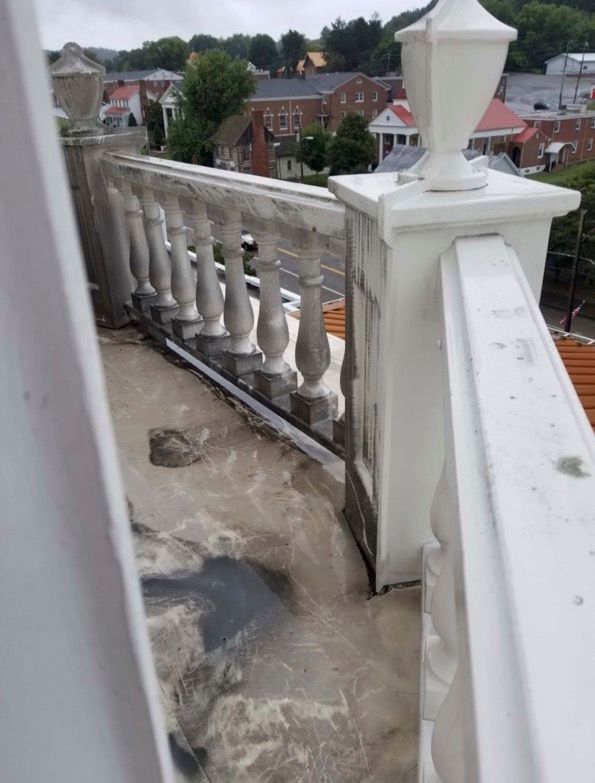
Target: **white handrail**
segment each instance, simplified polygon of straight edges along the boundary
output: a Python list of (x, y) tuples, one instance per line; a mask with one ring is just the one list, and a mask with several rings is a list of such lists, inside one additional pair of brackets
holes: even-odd
[[(454, 477), (458, 510), (451, 543), (455, 585), (458, 652), (457, 688), (450, 690), (433, 730), (432, 757), (440, 780), (451, 781), (453, 768), (464, 769), (466, 779), (513, 783), (557, 783), (565, 778), (585, 782), (595, 779), (595, 747), (592, 741), (595, 670), (592, 664), (595, 651), (595, 438), (514, 253), (498, 235), (457, 239), (441, 260), (444, 315), (446, 454), (447, 471)], [(462, 738), (463, 756), (456, 765), (450, 751)]]

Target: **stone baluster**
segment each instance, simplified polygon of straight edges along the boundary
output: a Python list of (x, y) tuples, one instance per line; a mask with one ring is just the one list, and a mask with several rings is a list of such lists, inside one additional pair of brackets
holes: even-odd
[(130, 270), (137, 283), (136, 287), (132, 294), (132, 305), (141, 312), (148, 313), (151, 303), (155, 301), (156, 293), (149, 280), (150, 256), (143, 220), (143, 215), (138, 198), (132, 190), (130, 183), (122, 181), (119, 188), (124, 200), (124, 208), (130, 243)]
[(321, 286), (323, 279), (319, 253), (311, 246), (307, 246), (300, 258), (300, 277), (301, 309), (298, 336), (296, 346), (296, 364), (303, 377), (303, 382), (296, 392), (291, 392), (291, 410), (300, 419), (311, 426), (334, 418), (337, 411), (337, 395), (329, 390), (322, 379), (330, 364), (330, 347), (323, 319), (321, 299)]
[(445, 463), (442, 469), (438, 484), (432, 502), (430, 513), (430, 526), (438, 543), (428, 550), (425, 558), (424, 589), (424, 611), (431, 612), (433, 591), (442, 568), (455, 520), (455, 514), (454, 499), (450, 491)]
[[(349, 378), (351, 374), (351, 337), (346, 334), (345, 339), (344, 357), (341, 365), (340, 376), (340, 386), (344, 401), (345, 406), (347, 406), (347, 401)], [(345, 429), (346, 411), (344, 410), (340, 417), (333, 421), (333, 440), (341, 445), (345, 446)]]
[(262, 364), (262, 355), (251, 342), (250, 335), (254, 322), (254, 316), (246, 285), (243, 264), (243, 251), (241, 245), (241, 213), (234, 210), (225, 210), (222, 231), (223, 252), (225, 260), (225, 274), (226, 286), (224, 310), (224, 319), (225, 325), (230, 334), (230, 342), (228, 350), (224, 354), (224, 366), (237, 377), (254, 372)]
[(171, 265), (165, 242), (163, 230), (163, 218), (160, 207), (151, 188), (143, 187), (141, 200), (144, 216), (146, 236), (148, 244), (150, 261), (149, 268), (149, 277), (151, 284), (158, 294), (151, 304), (150, 310), (152, 319), (162, 325), (170, 322), (177, 312), (177, 305), (172, 295), (171, 288)]
[(427, 719), (434, 718), (451, 683), (457, 666), (457, 630), (452, 547), (448, 547), (444, 556), (443, 566), (441, 570), (433, 592), (431, 617), (435, 635), (428, 637), (425, 656), (426, 672), (423, 717)]
[(446, 695), (435, 721), (431, 744), (431, 752), (434, 768), (441, 783), (460, 783), (469, 779), (476, 779), (467, 775), (466, 762), (470, 754), (465, 752), (465, 746), (463, 736), (464, 717), (463, 686), (465, 674), (463, 665), (459, 667), (454, 675), (451, 687)]
[(229, 336), (221, 322), (221, 318), (224, 308), (224, 300), (215, 265), (213, 250), (213, 240), (206, 205), (201, 201), (193, 200), (192, 219), (196, 252), (196, 269), (197, 273), (196, 290), (196, 300), (197, 308), (203, 320), (202, 328), (196, 339), (197, 349), (206, 356), (212, 356), (220, 353), (229, 346)]
[(272, 400), (287, 394), (297, 387), (297, 372), (291, 369), (284, 359), (284, 354), (289, 342), (289, 335), (286, 317), (282, 302), (279, 274), (280, 263), (277, 250), (279, 238), (274, 232), (266, 231), (259, 236), (259, 249), (257, 266), (260, 283), (260, 306), (257, 327), (257, 341), (266, 359), (255, 375), (256, 388)]
[(172, 328), (175, 335), (184, 341), (195, 337), (198, 331), (200, 321), (195, 301), (195, 283), (186, 241), (186, 231), (184, 223), (184, 213), (180, 208), (178, 196), (171, 194), (167, 194), (165, 202), (165, 216), (168, 235), (171, 246), (172, 293), (178, 305), (178, 311), (172, 322)]

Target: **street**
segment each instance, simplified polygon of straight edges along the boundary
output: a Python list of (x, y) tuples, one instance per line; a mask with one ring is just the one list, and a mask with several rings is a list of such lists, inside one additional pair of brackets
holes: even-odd
[[(344, 261), (325, 252), (321, 257), (321, 272), (324, 277), (322, 288), (322, 301), (327, 302), (342, 298), (345, 294), (345, 280)], [(281, 243), (278, 248), (279, 255), (283, 265), (280, 270), (280, 278), (282, 287), (292, 292), (299, 294), (299, 254), (286, 243)]]

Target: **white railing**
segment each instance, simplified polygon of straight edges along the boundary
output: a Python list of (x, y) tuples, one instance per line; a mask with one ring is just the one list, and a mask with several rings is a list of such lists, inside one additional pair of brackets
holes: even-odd
[(424, 547), (424, 629), (421, 688), (420, 780), (445, 782), (480, 781), (484, 783), (557, 783), (565, 779), (585, 783), (595, 779), (595, 754), (592, 743), (595, 684), (595, 438), (513, 251), (498, 234), (457, 239), (441, 259), (445, 420), (445, 463), (432, 508), (432, 528), (439, 542)]
[[(124, 248), (136, 286), (130, 295), (135, 316), (173, 338), (265, 400), (276, 410), (332, 440), (332, 422), (337, 412), (337, 396), (323, 381), (331, 359), (329, 345), (322, 317), (320, 252), (344, 246), (344, 208), (329, 192), (316, 188), (140, 156), (106, 153), (101, 164), (110, 189), (122, 194), (130, 244)], [(285, 358), (289, 335), (279, 276), (280, 261), (276, 249), (281, 238), (290, 241), (299, 250), (301, 310), (295, 353), (296, 368), (291, 368)], [(241, 234), (243, 225), (248, 225), (259, 246), (256, 262), (260, 292), (255, 346), (253, 341), (254, 313), (244, 272)], [(224, 289), (220, 283), (213, 251), (213, 223), (220, 234), (225, 266)], [(196, 251), (192, 258), (187, 246), (190, 227)], [(296, 369), (302, 377), (299, 387)]]

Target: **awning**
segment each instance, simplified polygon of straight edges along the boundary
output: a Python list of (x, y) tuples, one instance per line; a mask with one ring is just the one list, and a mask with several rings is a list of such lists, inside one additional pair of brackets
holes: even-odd
[(571, 142), (553, 142), (545, 149), (545, 153), (553, 154), (557, 154), (561, 151), (564, 146), (571, 145)]

